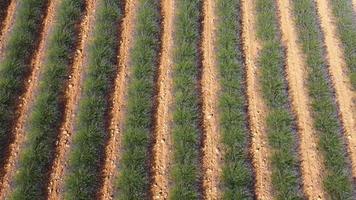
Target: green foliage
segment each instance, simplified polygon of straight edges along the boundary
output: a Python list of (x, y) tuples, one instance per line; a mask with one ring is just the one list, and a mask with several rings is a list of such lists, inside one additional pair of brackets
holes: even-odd
[(298, 28), (299, 36), (299, 41), (306, 56), (306, 61), (309, 73), (308, 78), (308, 87), (313, 114), (315, 128), (320, 138), (319, 146), (324, 155), (326, 170), (324, 180), (324, 185), (327, 192), (328, 192), (332, 199), (351, 199), (352, 197), (351, 184), (347, 167), (342, 139), (340, 134), (341, 126), (337, 118), (336, 106), (333, 100), (333, 95), (327, 77), (327, 66), (324, 60), (322, 42), (320, 31), (317, 21), (315, 6), (313, 0), (300, 0), (298, 1), (293, 1), (294, 12), (295, 18), (295, 22)]
[(284, 78), (284, 73), (283, 68), (285, 56), (278, 35), (278, 30), (276, 12), (274, 1), (270, 0), (257, 0), (256, 4), (257, 14), (257, 35), (262, 43), (262, 48), (259, 57), (259, 63), (261, 75), (260, 80), (262, 87), (263, 96), (267, 105), (268, 111), (266, 121), (269, 144), (272, 148), (271, 162), (272, 166), (272, 183), (275, 190), (277, 199), (302, 199), (302, 195), (300, 191), (299, 169), (299, 165), (296, 152), (296, 139), (293, 130), (293, 118), (288, 107), (287, 87)]
[(115, 0), (101, 0), (95, 24), (95, 29), (92, 42), (89, 51), (89, 64), (87, 73), (83, 88), (83, 96), (80, 101), (79, 115), (77, 131), (73, 143), (73, 150), (70, 157), (69, 167), (70, 171), (66, 183), (66, 199), (86, 199), (96, 199), (96, 195), (101, 185), (101, 167), (104, 161), (104, 152), (107, 139), (109, 133), (106, 126), (107, 111), (109, 108), (109, 92), (110, 92), (117, 66), (118, 25), (120, 21), (121, 15), (120, 4)]
[(218, 17), (217, 30), (217, 63), (220, 73), (221, 94), (219, 94), (220, 98), (220, 106), (222, 142), (224, 145), (224, 164), (222, 173), (223, 195), (223, 199), (253, 199), (253, 178), (251, 166), (251, 162), (248, 157), (248, 131), (246, 125), (247, 115), (245, 108), (246, 97), (244, 93), (244, 74), (241, 50), (241, 40), (240, 35), (241, 31), (240, 22), (240, 1), (232, 0), (219, 0), (217, 3), (217, 13)]
[(135, 40), (135, 43), (131, 53), (131, 64), (132, 76), (128, 88), (128, 105), (126, 119), (125, 129), (123, 133), (123, 149), (120, 170), (120, 175), (118, 181), (119, 199), (135, 199), (139, 200), (148, 198), (149, 190), (149, 148), (151, 135), (153, 124), (153, 114), (154, 78), (157, 68), (157, 59), (160, 46), (159, 43), (160, 22), (159, 1), (155, 0), (139, 0), (138, 4)]
[(350, 77), (352, 85), (356, 90), (356, 26), (355, 13), (353, 12), (353, 8), (350, 0), (331, 0), (330, 3), (333, 13), (335, 17), (337, 28), (338, 26), (338, 31), (343, 47), (344, 52), (345, 60), (350, 72)]
[(8, 147), (12, 137), (11, 133), (13, 126), (13, 122), (16, 116), (16, 107), (20, 95), (24, 92), (25, 80), (31, 70), (31, 64), (30, 62), (35, 50), (38, 45), (38, 37), (40, 33), (44, 13), (46, 8), (47, 2), (46, 0), (22, 0), (18, 9), (16, 19), (12, 33), (7, 44), (5, 54), (0, 66), (0, 167), (4, 166)]
[(174, 154), (172, 172), (173, 184), (171, 194), (171, 199), (197, 199), (199, 196), (199, 180), (200, 176), (199, 171), (199, 146), (201, 138), (201, 132), (199, 126), (199, 92), (198, 88), (199, 64), (199, 36), (201, 5), (201, 0), (182, 0), (177, 3), (176, 14), (175, 46), (174, 71), (174, 91), (173, 96), (175, 97), (173, 115), (173, 136)]
[[(47, 190), (47, 181), (49, 176), (48, 172), (51, 166), (55, 153), (55, 144), (60, 125), (63, 117), (63, 94), (65, 90), (67, 80), (70, 73), (72, 56), (76, 45), (77, 36), (76, 31), (76, 24), (78, 24), (84, 11), (84, 0), (63, 0), (59, 8), (56, 26), (54, 27), (53, 34), (50, 39), (47, 51), (47, 61), (43, 67), (43, 72), (39, 88), (39, 92), (35, 100), (35, 104), (32, 112), (29, 124), (28, 141), (20, 160), (19, 172), (16, 176), (15, 190), (11, 198), (20, 200), (31, 199), (45, 199)], [(20, 52), (18, 46), (15, 52)], [(22, 57), (22, 53), (17, 57)], [(38, 2), (37, 0), (32, 0)]]

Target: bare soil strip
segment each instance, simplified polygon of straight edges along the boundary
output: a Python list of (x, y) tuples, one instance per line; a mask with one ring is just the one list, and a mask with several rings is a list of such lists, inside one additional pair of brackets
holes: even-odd
[(6, 45), (8, 38), (10, 32), (14, 24), (15, 17), (17, 4), (17, 0), (12, 0), (9, 5), (7, 11), (6, 16), (3, 22), (2, 26), (3, 26), (1, 30), (0, 31), (0, 60), (2, 59), (5, 51)]
[(352, 1), (354, 12), (356, 12), (356, 0), (352, 0)]
[(104, 181), (100, 192), (102, 200), (111, 200), (114, 196), (114, 187), (116, 178), (118, 174), (118, 161), (120, 158), (121, 138), (124, 127), (123, 121), (124, 123), (125, 110), (127, 103), (126, 99), (128, 91), (127, 90), (128, 83), (131, 73), (129, 69), (130, 61), (130, 52), (133, 45), (135, 26), (137, 5), (137, 1), (131, 0), (127, 0), (125, 6), (124, 16), (122, 24), (121, 39), (119, 48), (118, 63), (119, 71), (118, 69), (118, 74), (115, 80), (115, 88), (112, 101), (111, 116), (110, 125), (109, 129), (111, 133), (105, 152), (106, 154), (106, 158), (103, 170)]
[(218, 97), (217, 97), (219, 89), (218, 73), (216, 67), (215, 44), (216, 39), (215, 32), (215, 23), (216, 19), (215, 12), (215, 5), (214, 0), (205, 0), (203, 4), (204, 17), (203, 21), (202, 46), (203, 58), (202, 81), (201, 79), (203, 106), (203, 125), (204, 129), (203, 152), (203, 195), (205, 199), (221, 199), (221, 193), (219, 189), (221, 170), (220, 164), (222, 159), (221, 151), (219, 146), (220, 138), (220, 134), (218, 112)]
[(172, 70), (172, 62), (173, 57), (172, 53), (173, 49), (174, 10), (175, 4), (175, 0), (161, 0), (161, 6), (163, 21), (162, 47), (160, 61), (158, 83), (158, 94), (156, 98), (157, 102), (157, 109), (155, 127), (155, 136), (153, 150), (153, 163), (152, 168), (153, 178), (151, 189), (152, 199), (156, 200), (163, 199), (168, 199), (169, 185), (169, 170), (171, 163), (172, 154), (171, 149), (172, 144), (171, 131), (172, 115), (170, 111), (170, 108), (172, 104), (172, 88), (173, 81), (171, 76)]
[(25, 126), (28, 119), (29, 113), (31, 108), (33, 104), (34, 96), (36, 93), (38, 87), (40, 71), (43, 64), (44, 58), (44, 54), (49, 37), (51, 27), (55, 18), (56, 9), (58, 5), (58, 0), (51, 0), (49, 4), (46, 17), (44, 18), (43, 25), (43, 30), (40, 35), (39, 46), (31, 62), (32, 69), (33, 69), (27, 81), (26, 88), (24, 94), (20, 97), (21, 101), (17, 109), (18, 117), (15, 122), (14, 133), (14, 141), (10, 146), (9, 153), (9, 157), (7, 163), (4, 168), (4, 176), (0, 185), (0, 199), (5, 199), (9, 194), (11, 189), (10, 186), (13, 180), (16, 171), (16, 167), (19, 157), (20, 150), (25, 140)]
[(300, 142), (299, 143), (299, 148), (301, 159), (301, 163), (303, 182), (303, 189), (308, 199), (326, 199), (325, 192), (323, 189), (323, 170), (324, 170), (322, 158), (317, 149), (318, 138), (315, 134), (315, 130), (313, 126), (313, 120), (311, 114), (309, 105), (310, 101), (308, 94), (308, 90), (305, 81), (307, 77), (305, 62), (303, 59), (304, 57), (297, 42), (298, 38), (291, 12), (290, 0), (278, 0), (277, 3), (282, 35), (283, 43), (287, 50), (287, 59), (286, 68), (289, 90), (292, 100), (292, 108), (296, 116)]
[(243, 42), (243, 48), (245, 56), (247, 89), (248, 111), (250, 126), (252, 136), (251, 141), (251, 149), (250, 151), (252, 156), (255, 175), (255, 193), (257, 199), (266, 200), (273, 199), (273, 195), (271, 177), (270, 155), (267, 135), (265, 130), (266, 126), (265, 122), (266, 112), (266, 107), (263, 102), (261, 89), (259, 85), (257, 63), (258, 53), (260, 49), (260, 45), (256, 37), (255, 22), (255, 0), (242, 0), (242, 18), (243, 30), (242, 34)]
[(1, 31), (3, 27), (5, 19), (7, 15), (8, 9), (11, 2), (11, 0), (3, 0), (1, 1), (0, 2), (0, 33), (1, 35)]
[(87, 55), (86, 46), (88, 42), (90, 32), (92, 28), (94, 21), (96, 0), (86, 0), (86, 13), (80, 25), (80, 32), (77, 50), (76, 50), (72, 68), (72, 73), (69, 80), (67, 89), (65, 93), (67, 101), (65, 109), (64, 121), (61, 127), (59, 132), (56, 150), (56, 154), (51, 171), (51, 174), (49, 179), (48, 194), (48, 199), (53, 200), (62, 199), (64, 179), (64, 175), (68, 164), (68, 155), (73, 136), (74, 129), (74, 125), (76, 121), (76, 115), (77, 107), (79, 100), (81, 92), (81, 81), (83, 77), (84, 72), (84, 66), (87, 59)]
[(324, 40), (326, 48), (327, 55), (327, 59), (329, 66), (329, 72), (336, 94), (336, 101), (339, 109), (339, 113), (341, 121), (343, 125), (345, 140), (347, 144), (348, 152), (349, 156), (351, 159), (352, 171), (352, 175), (355, 180), (356, 176), (356, 136), (354, 135), (356, 132), (356, 104), (355, 106), (356, 95), (352, 88), (347, 71), (347, 67), (346, 65), (342, 47), (340, 46), (341, 42), (337, 35), (337, 30), (332, 17), (333, 15), (328, 0), (317, 0), (316, 2), (319, 18), (320, 18), (321, 26), (324, 36)]

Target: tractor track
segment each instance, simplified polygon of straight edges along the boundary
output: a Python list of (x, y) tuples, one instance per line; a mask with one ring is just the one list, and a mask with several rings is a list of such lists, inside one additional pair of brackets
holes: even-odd
[(54, 159), (49, 180), (48, 193), (48, 199), (53, 200), (62, 199), (64, 178), (68, 164), (68, 156), (73, 137), (74, 127), (76, 121), (77, 109), (82, 90), (81, 85), (83, 78), (85, 66), (87, 63), (88, 54), (87, 49), (87, 45), (94, 22), (96, 6), (96, 0), (86, 0), (86, 11), (81, 22), (79, 30), (80, 30), (78, 43), (73, 62), (71, 75), (70, 75), (67, 88), (65, 92), (66, 102), (64, 113), (64, 120), (59, 131), (56, 147), (56, 155)]

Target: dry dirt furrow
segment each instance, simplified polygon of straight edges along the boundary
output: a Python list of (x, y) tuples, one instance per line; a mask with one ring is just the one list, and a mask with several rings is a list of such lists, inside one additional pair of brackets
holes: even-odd
[(5, 18), (2, 24), (2, 28), (0, 31), (0, 61), (3, 58), (6, 46), (7, 41), (10, 34), (10, 32), (14, 24), (16, 11), (17, 5), (18, 0), (12, 0), (9, 5), (7, 11)]
[(205, 0), (203, 4), (203, 25), (202, 42), (203, 64), (201, 85), (202, 89), (203, 113), (203, 126), (204, 130), (203, 151), (203, 156), (202, 160), (203, 168), (203, 195), (205, 199), (221, 199), (219, 188), (221, 169), (220, 165), (222, 157), (219, 146), (220, 138), (220, 134), (218, 112), (218, 96), (219, 87), (216, 67), (215, 44), (216, 39), (215, 36), (215, 22), (216, 18), (215, 13), (215, 0)]
[(297, 124), (300, 141), (299, 144), (299, 151), (300, 156), (303, 181), (303, 189), (308, 199), (326, 199), (325, 192), (323, 189), (323, 162), (317, 148), (318, 138), (315, 134), (315, 130), (313, 126), (313, 120), (311, 114), (309, 105), (310, 101), (307, 91), (307, 87), (305, 81), (307, 78), (306, 68), (304, 58), (300, 48), (297, 43), (298, 39), (295, 25), (292, 18), (290, 0), (277, 0), (278, 10), (282, 35), (283, 44), (286, 48), (287, 52), (286, 67), (286, 72), (289, 89), (292, 101), (292, 107), (297, 119)]
[(1, 31), (3, 28), (4, 22), (7, 15), (9, 6), (10, 6), (11, 0), (3, 0), (1, 1), (0, 2), (0, 34), (1, 36)]
[(106, 156), (103, 171), (103, 176), (104, 178), (103, 185), (100, 191), (101, 197), (102, 200), (109, 200), (113, 199), (114, 193), (115, 178), (117, 177), (118, 171), (118, 161), (120, 157), (121, 136), (122, 136), (124, 122), (125, 110), (127, 104), (126, 99), (128, 91), (127, 92), (128, 81), (131, 73), (129, 69), (130, 61), (130, 52), (133, 45), (135, 26), (137, 6), (137, 1), (133, 0), (127, 0), (125, 6), (125, 12), (121, 28), (121, 39), (119, 48), (118, 63), (118, 74), (115, 80), (115, 87), (112, 102), (110, 125), (109, 129), (110, 131), (110, 137), (105, 152)]
[(354, 135), (356, 132), (356, 107), (355, 103), (356, 95), (352, 88), (347, 71), (347, 67), (346, 65), (342, 47), (340, 46), (341, 42), (337, 35), (337, 30), (332, 17), (332, 13), (329, 1), (325, 0), (317, 0), (316, 3), (321, 26), (324, 37), (325, 47), (326, 45), (327, 60), (329, 67), (328, 69), (331, 76), (331, 80), (336, 92), (336, 101), (339, 109), (339, 113), (341, 121), (343, 125), (345, 140), (347, 144), (348, 154), (351, 159), (352, 169), (352, 175), (355, 180), (356, 176), (356, 136)]
[(171, 74), (172, 70), (173, 32), (173, 27), (175, 0), (161, 0), (161, 6), (163, 21), (162, 47), (160, 61), (158, 83), (157, 81), (158, 94), (156, 98), (157, 104), (157, 109), (155, 127), (155, 136), (153, 150), (153, 160), (152, 173), (153, 173), (151, 189), (152, 199), (156, 200), (163, 199), (168, 199), (169, 183), (168, 177), (172, 154), (171, 149), (172, 144), (171, 131), (171, 126), (172, 116), (170, 112), (170, 108), (172, 104), (172, 79)]
[(353, 8), (354, 12), (356, 12), (356, 0), (352, 0)]
[(72, 140), (74, 129), (74, 125), (76, 121), (77, 107), (81, 93), (81, 84), (84, 72), (84, 66), (86, 65), (88, 54), (87, 49), (87, 45), (89, 42), (89, 35), (93, 27), (95, 12), (96, 0), (86, 0), (86, 11), (80, 26), (80, 32), (78, 44), (75, 54), (72, 67), (72, 72), (69, 78), (68, 85), (65, 94), (67, 100), (64, 113), (64, 120), (59, 132), (56, 150), (56, 155), (54, 159), (49, 180), (48, 193), (48, 199), (53, 200), (61, 199), (63, 193), (64, 175), (66, 170), (68, 159), (68, 155)]
[(14, 133), (14, 141), (10, 146), (9, 153), (9, 157), (7, 162), (4, 168), (4, 176), (1, 183), (0, 188), (0, 199), (5, 199), (10, 191), (10, 185), (14, 178), (15, 173), (19, 155), (20, 149), (24, 142), (25, 138), (25, 125), (31, 108), (33, 104), (34, 94), (36, 93), (39, 81), (40, 70), (44, 60), (44, 54), (46, 46), (49, 36), (51, 27), (55, 18), (56, 9), (58, 4), (58, 0), (51, 0), (49, 4), (46, 17), (44, 18), (43, 25), (43, 30), (40, 35), (39, 44), (38, 48), (34, 54), (34, 56), (31, 62), (32, 71), (27, 81), (26, 89), (23, 95), (20, 97), (21, 101), (17, 109), (18, 117), (15, 122)]
[(243, 29), (242, 33), (243, 43), (243, 48), (245, 56), (247, 89), (248, 111), (251, 134), (252, 134), (251, 143), (251, 149), (250, 151), (252, 156), (255, 175), (255, 193), (257, 199), (266, 200), (273, 199), (273, 195), (271, 179), (271, 168), (269, 159), (270, 155), (265, 127), (266, 107), (263, 102), (261, 89), (259, 85), (258, 77), (257, 60), (260, 45), (256, 37), (255, 22), (255, 9), (254, 11), (255, 0), (242, 0), (242, 19)]

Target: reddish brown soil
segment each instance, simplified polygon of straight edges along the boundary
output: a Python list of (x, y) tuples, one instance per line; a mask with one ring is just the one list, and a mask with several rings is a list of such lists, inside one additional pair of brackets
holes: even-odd
[(81, 83), (83, 78), (84, 70), (88, 54), (85, 46), (89, 43), (89, 34), (92, 29), (94, 21), (96, 0), (86, 0), (87, 5), (86, 12), (80, 25), (80, 33), (78, 46), (75, 55), (72, 68), (72, 72), (69, 80), (67, 89), (65, 95), (66, 93), (67, 104), (66, 102), (64, 121), (59, 132), (56, 150), (56, 154), (51, 172), (48, 189), (48, 199), (53, 200), (62, 199), (63, 191), (63, 178), (67, 170), (68, 163), (68, 155), (72, 141), (77, 112), (77, 107), (81, 93)]
[(310, 101), (307, 88), (305, 81), (307, 76), (304, 57), (297, 42), (298, 38), (291, 10), (290, 0), (277, 0), (277, 4), (279, 9), (280, 22), (282, 34), (283, 43), (287, 50), (286, 70), (290, 93), (292, 101), (292, 108), (296, 116), (299, 136), (300, 140), (299, 147), (300, 152), (301, 168), (303, 180), (303, 189), (308, 199), (326, 199), (325, 192), (323, 189), (323, 175), (324, 167), (322, 158), (317, 149), (318, 139), (317, 135), (315, 135), (315, 131), (309, 105)]
[[(299, 139), (299, 152), (304, 193), (308, 199), (329, 199), (324, 190), (322, 181), (324, 173), (323, 157), (317, 147), (319, 138), (314, 127), (306, 81), (308, 70), (298, 40), (298, 36), (291, 10), (291, 0), (276, 0), (280, 22), (282, 42), (286, 49), (286, 74), (293, 112), (296, 116)], [(202, 42), (201, 46), (202, 56), (202, 78), (201, 76), (203, 141), (202, 152), (202, 187), (203, 199), (221, 199), (220, 183), (223, 153), (221, 145), (218, 105), (218, 97), (220, 89), (215, 50), (217, 17), (215, 13), (216, 0), (203, 0)], [(174, 99), (172, 95), (173, 83), (172, 77), (174, 38), (175, 0), (161, 0), (162, 21), (162, 48), (160, 58), (157, 85), (156, 107), (151, 172), (152, 172), (151, 199), (169, 199), (172, 150), (172, 117), (171, 107)], [(260, 44), (256, 36), (255, 23), (255, 0), (242, 0), (242, 35), (245, 57), (248, 110), (251, 135), (251, 153), (255, 178), (255, 191), (256, 199), (275, 199), (271, 178), (270, 156), (272, 151), (268, 144), (265, 120), (268, 112), (262, 95), (257, 60), (260, 49)], [(105, 151), (105, 161), (102, 172), (104, 178), (98, 197), (103, 200), (115, 199), (115, 181), (119, 173), (118, 164), (121, 158), (121, 145), (127, 106), (128, 84), (131, 76), (130, 63), (130, 54), (134, 41), (138, 2), (134, 0), (125, 0), (124, 18), (120, 27), (120, 40), (118, 56), (118, 69), (115, 79), (109, 118), (109, 126), (110, 136)], [(86, 0), (87, 4), (86, 12), (79, 27), (79, 38), (71, 73), (65, 93), (66, 102), (63, 121), (59, 132), (55, 157), (50, 173), (48, 192), (48, 199), (55, 200), (64, 198), (64, 179), (68, 170), (68, 159), (77, 120), (77, 112), (82, 90), (82, 85), (88, 60), (88, 44), (90, 44), (95, 23), (95, 16), (98, 0)], [(346, 145), (352, 166), (352, 177), (356, 180), (356, 136), (352, 135), (356, 132), (356, 91), (352, 89), (341, 43), (329, 4), (331, 0), (315, 0), (325, 41), (329, 74), (335, 91), (336, 101), (345, 137)], [(24, 94), (20, 98), (16, 113), (18, 117), (15, 121), (13, 133), (14, 139), (9, 148), (9, 155), (0, 184), (0, 199), (7, 199), (12, 190), (12, 186), (17, 169), (20, 151), (24, 147), (26, 127), (38, 88), (41, 70), (46, 58), (46, 48), (55, 19), (60, 0), (50, 0), (40, 36), (39, 45), (31, 61), (32, 70), (27, 81)], [(0, 60), (4, 57), (6, 46), (14, 24), (19, 0), (12, 0), (8, 8), (0, 33)], [(352, 0), (353, 9), (356, 13), (356, 0)]]
[(120, 158), (121, 141), (121, 137), (124, 127), (125, 110), (127, 103), (126, 99), (127, 95), (127, 91), (128, 81), (131, 73), (129, 69), (130, 65), (130, 52), (133, 44), (135, 27), (137, 4), (137, 2), (133, 0), (127, 0), (126, 2), (124, 18), (122, 25), (121, 39), (119, 48), (118, 63), (119, 68), (115, 83), (115, 88), (112, 103), (110, 125), (110, 130), (111, 134), (106, 149), (106, 158), (103, 170), (104, 181), (100, 192), (102, 200), (110, 200), (114, 198), (114, 191), (115, 179), (118, 174), (118, 162)]
[(153, 178), (151, 189), (152, 199), (158, 200), (161, 199), (167, 199), (169, 190), (169, 171), (171, 163), (172, 152), (171, 151), (172, 142), (171, 133), (171, 129), (172, 115), (170, 111), (170, 108), (172, 104), (172, 66), (173, 34), (173, 27), (175, 0), (162, 0), (161, 5), (163, 20), (162, 49), (161, 53), (159, 71), (158, 83), (157, 108), (155, 127), (155, 136), (153, 150), (153, 164), (152, 168)]
[(2, 30), (0, 30), (0, 61), (3, 58), (6, 46), (7, 41), (10, 33), (12, 29), (14, 24), (16, 11), (18, 0), (12, 0), (9, 5), (7, 11), (6, 16), (2, 25)]
[(351, 158), (352, 170), (352, 175), (355, 180), (356, 178), (356, 136), (354, 135), (356, 132), (356, 104), (355, 106), (356, 98), (356, 92), (352, 90), (352, 86), (348, 77), (348, 70), (345, 61), (343, 50), (341, 46), (341, 42), (338, 36), (336, 26), (334, 22), (332, 13), (330, 5), (328, 0), (317, 0), (316, 2), (318, 13), (320, 18), (321, 26), (324, 37), (327, 55), (327, 61), (329, 65), (329, 72), (336, 94), (336, 101), (339, 108), (339, 112), (341, 121), (343, 125), (344, 133), (346, 140), (349, 157)]
[(8, 15), (8, 14), (10, 3), (13, 1), (9, 0), (2, 0), (4, 1), (0, 1), (0, 36), (1, 38), (3, 28), (5, 23), (6, 18)]
[(221, 167), (220, 164), (222, 159), (221, 148), (219, 144), (220, 140), (219, 115), (218, 110), (218, 100), (219, 84), (216, 66), (215, 41), (215, 25), (216, 21), (215, 10), (215, 0), (206, 0), (203, 4), (204, 15), (203, 24), (203, 35), (202, 46), (203, 58), (202, 83), (203, 115), (203, 126), (204, 130), (203, 151), (203, 193), (204, 199), (221, 199), (219, 188), (221, 171)]
[(20, 150), (24, 143), (25, 139), (25, 128), (26, 122), (28, 118), (30, 110), (33, 104), (34, 99), (34, 95), (38, 89), (39, 77), (41, 69), (44, 59), (44, 54), (49, 37), (51, 27), (55, 18), (55, 11), (58, 4), (58, 0), (52, 0), (49, 4), (46, 17), (44, 18), (43, 25), (43, 30), (40, 35), (40, 40), (38, 49), (37, 49), (31, 62), (32, 69), (33, 69), (27, 81), (26, 88), (24, 94), (20, 97), (21, 101), (17, 109), (18, 117), (15, 122), (14, 135), (14, 141), (10, 146), (9, 153), (10, 157), (8, 158), (7, 163), (4, 168), (4, 176), (2, 181), (2, 185), (0, 185), (0, 199), (5, 199), (9, 195), (11, 188), (11, 184), (14, 178), (19, 157)]
[(255, 0), (242, 0), (243, 22), (243, 42), (245, 57), (247, 81), (247, 88), (248, 110), (251, 134), (252, 134), (251, 145), (251, 153), (253, 160), (253, 164), (255, 175), (255, 188), (256, 198), (268, 200), (273, 199), (273, 193), (272, 189), (270, 163), (269, 159), (270, 155), (265, 127), (266, 107), (263, 102), (261, 89), (259, 85), (257, 65), (257, 59), (260, 46), (255, 34), (255, 16), (256, 16), (254, 8)]

